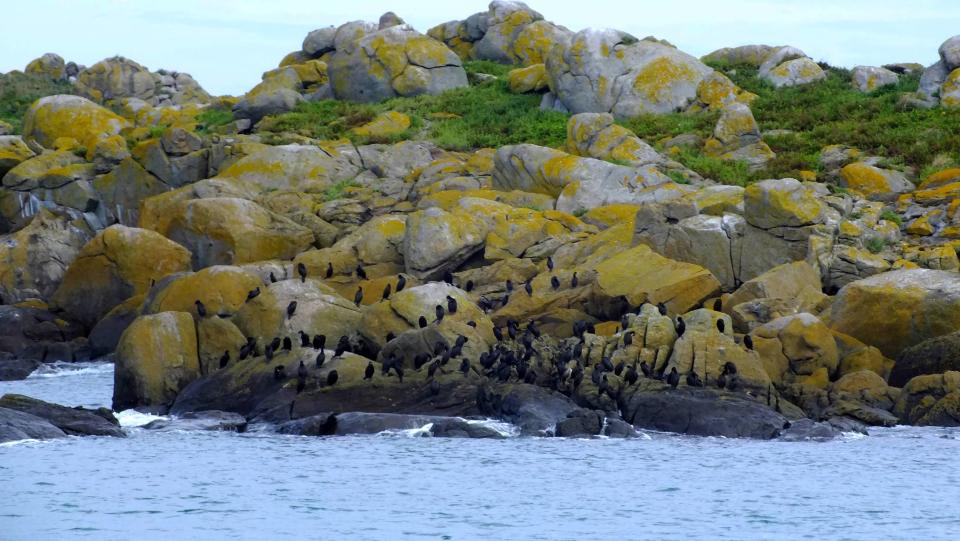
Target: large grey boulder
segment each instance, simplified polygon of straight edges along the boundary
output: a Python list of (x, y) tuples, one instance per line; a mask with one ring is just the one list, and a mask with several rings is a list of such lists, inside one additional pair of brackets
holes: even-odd
[(960, 35), (956, 35), (945, 40), (938, 49), (938, 51), (941, 61), (949, 72), (950, 71), (960, 68)]
[(64, 432), (43, 418), (16, 410), (0, 407), (0, 443), (31, 439), (43, 440), (66, 437)]
[(899, 77), (895, 72), (885, 68), (869, 66), (857, 66), (852, 69), (851, 75), (853, 83), (861, 92), (870, 92), (884, 86), (898, 83)]
[(154, 78), (147, 68), (132, 60), (120, 56), (116, 56), (101, 61), (81, 71), (77, 77), (76, 85), (81, 94), (93, 100), (101, 103), (110, 100), (124, 98), (137, 98), (151, 102), (156, 92)]
[(104, 408), (97, 410), (92, 410), (81, 408), (72, 408), (46, 402), (23, 395), (7, 394), (0, 398), (0, 408), (15, 410), (45, 419), (68, 435), (84, 436), (88, 435), (122, 437), (126, 436), (112, 412)]

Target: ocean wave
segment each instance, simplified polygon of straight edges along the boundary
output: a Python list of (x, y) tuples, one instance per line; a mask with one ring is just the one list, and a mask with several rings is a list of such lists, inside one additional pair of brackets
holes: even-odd
[(126, 428), (134, 428), (143, 426), (153, 421), (161, 419), (169, 419), (169, 417), (155, 415), (151, 414), (143, 413), (133, 409), (128, 409), (115, 414), (115, 416), (119, 422), (121, 427)]
[(20, 440), (16, 440), (0, 443), (0, 448), (11, 447), (26, 444), (39, 443), (43, 443), (43, 440), (35, 439), (24, 439)]
[(112, 373), (114, 369), (114, 364), (107, 362), (82, 362), (74, 363), (58, 361), (53, 363), (46, 363), (41, 365), (33, 372), (29, 375), (27, 379), (38, 379), (67, 377), (88, 374), (107, 374)]
[(479, 425), (493, 430), (506, 437), (514, 437), (519, 435), (520, 431), (519, 427), (510, 423), (494, 419), (483, 419), (481, 420), (465, 420), (468, 424), (475, 425)]
[(428, 423), (423, 426), (418, 428), (402, 429), (390, 429), (382, 431), (375, 435), (379, 436), (408, 437), (408, 438), (423, 437), (432, 437), (431, 429), (432, 429), (434, 423)]

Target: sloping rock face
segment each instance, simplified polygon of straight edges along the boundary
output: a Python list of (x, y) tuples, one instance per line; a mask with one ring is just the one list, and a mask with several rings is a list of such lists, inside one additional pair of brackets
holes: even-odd
[(71, 138), (87, 149), (92, 151), (98, 141), (112, 135), (118, 134), (121, 130), (129, 125), (128, 121), (105, 108), (79, 96), (63, 95), (56, 95), (42, 98), (36, 101), (27, 112), (24, 118), (24, 136), (31, 139), (48, 148), (54, 148), (55, 141), (60, 138)]
[(587, 29), (574, 34), (566, 45), (553, 48), (545, 61), (551, 90), (566, 109), (574, 113), (589, 112), (608, 112), (619, 118), (628, 118), (643, 113), (665, 113), (684, 109), (696, 100), (698, 86), (702, 79), (714, 71), (696, 59), (678, 50), (655, 42), (639, 40), (621, 31)]

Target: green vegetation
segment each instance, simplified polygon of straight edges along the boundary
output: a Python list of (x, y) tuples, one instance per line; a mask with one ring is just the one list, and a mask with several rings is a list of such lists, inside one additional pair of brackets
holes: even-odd
[(10, 123), (14, 129), (14, 133), (20, 133), (22, 129), (22, 119), (30, 105), (36, 100), (42, 97), (59, 94), (74, 94), (73, 86), (67, 82), (56, 82), (42, 76), (27, 74), (18, 71), (14, 71), (0, 76), (0, 120)]
[(897, 226), (902, 226), (902, 217), (895, 212), (888, 209), (883, 211), (880, 215), (880, 219), (889, 221), (897, 224)]
[(358, 186), (358, 183), (353, 179), (347, 179), (338, 182), (332, 185), (325, 190), (322, 196), (324, 201), (327, 202), (339, 199), (346, 197), (346, 193), (349, 188)]
[(865, 242), (865, 246), (869, 252), (876, 254), (883, 251), (887, 244), (886, 240), (880, 237), (872, 237)]
[[(684, 149), (672, 158), (700, 174), (701, 176), (715, 180), (724, 184), (744, 186), (759, 176), (751, 173), (746, 162), (738, 161), (727, 161), (714, 157), (707, 156), (693, 149)], [(770, 178), (760, 174), (760, 178)]]
[(196, 118), (198, 124), (196, 130), (199, 134), (205, 134), (213, 132), (217, 128), (233, 122), (235, 118), (232, 112), (228, 109), (212, 106), (201, 111)]
[(148, 127), (148, 133), (150, 138), (158, 138), (162, 136), (164, 132), (168, 127), (167, 125), (160, 124), (154, 125)]

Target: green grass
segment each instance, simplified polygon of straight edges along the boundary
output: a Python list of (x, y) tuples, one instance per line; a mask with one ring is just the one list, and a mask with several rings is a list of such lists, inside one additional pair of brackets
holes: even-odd
[(150, 138), (158, 138), (162, 136), (164, 132), (169, 126), (162, 124), (157, 125), (153, 125), (148, 127), (148, 133)]
[(865, 242), (865, 246), (871, 253), (875, 254), (879, 253), (883, 251), (887, 244), (886, 240), (880, 237), (872, 237)]
[(75, 94), (74, 86), (67, 82), (56, 82), (40, 76), (15, 71), (0, 76), (0, 119), (12, 125), (15, 133), (20, 133), (22, 129), (22, 119), (27, 110), (34, 101), (45, 96), (60, 94)]
[(346, 197), (346, 192), (349, 188), (358, 186), (354, 179), (349, 179), (345, 180), (342, 180), (329, 187), (323, 192), (322, 197), (325, 202), (328, 202)]
[(888, 209), (883, 211), (880, 215), (880, 219), (886, 220), (897, 224), (897, 226), (902, 226), (902, 217), (895, 212)]
[(226, 125), (234, 121), (235, 117), (230, 110), (223, 108), (211, 106), (201, 111), (196, 118), (198, 124), (196, 131), (201, 134), (206, 134), (214, 132), (218, 127)]

